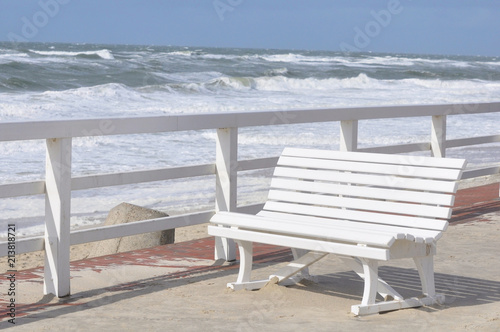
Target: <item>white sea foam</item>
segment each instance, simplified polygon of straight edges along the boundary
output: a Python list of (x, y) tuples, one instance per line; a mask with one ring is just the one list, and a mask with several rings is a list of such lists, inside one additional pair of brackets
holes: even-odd
[(219, 72), (213, 71), (207, 71), (203, 72), (198, 72), (190, 73), (180, 72), (168, 73), (154, 72), (153, 74), (160, 78), (170, 81), (175, 82), (181, 83), (190, 82), (203, 82), (207, 81), (223, 76), (223, 74)]
[(3, 53), (5, 54), (0, 54), (0, 64), (4, 64), (9, 63), (15, 61), (24, 60), (29, 57), (27, 54), (23, 53)]
[(196, 55), (197, 53), (196, 51), (186, 50), (182, 50), (184, 51), (180, 51), (168, 52), (167, 55), (172, 56), (182, 56), (191, 57), (192, 55)]
[[(243, 110), (329, 107), (333, 104), (339, 106), (359, 105), (364, 106), (383, 104), (411, 104), (426, 103), (495, 101), (500, 93), (500, 82), (475, 80), (428, 80), (420, 79), (386, 80), (374, 79), (363, 73), (351, 78), (291, 78), (283, 75), (252, 77), (235, 77), (221, 76), (216, 72), (208, 72), (204, 74), (191, 74), (191, 84), (183, 82), (134, 88), (118, 83), (112, 83), (59, 91), (33, 92), (22, 94), (0, 93), (0, 121), (86, 117), (119, 116), (128, 115), (151, 115), (163, 113), (221, 112), (229, 110)], [(181, 74), (169, 74), (171, 81), (183, 79)], [(208, 80), (195, 83), (204, 78)], [(75, 110), (68, 113), (69, 108)]]
[[(474, 66), (476, 62), (469, 62), (460, 60), (446, 59), (434, 59), (417, 57), (391, 56), (373, 56), (361, 58), (357, 57), (339, 56), (307, 56), (299, 54), (290, 53), (288, 54), (284, 54), (264, 55), (259, 57), (265, 60), (272, 62), (282, 62), (308, 64), (314, 65), (323, 64), (342, 64), (351, 67), (361, 67), (398, 66), (409, 67), (420, 64), (433, 66), (454, 67), (462, 68)], [(499, 65), (500, 62), (491, 62), (492, 65)]]
[(30, 50), (31, 53), (33, 53), (46, 56), (65, 57), (72, 57), (80, 55), (96, 55), (104, 59), (110, 60), (114, 59), (112, 52), (106, 49), (101, 49), (103, 50), (91, 51), (46, 51)]
[(84, 87), (63, 91), (62, 92), (56, 91), (51, 91), (45, 92), (42, 94), (47, 95), (51, 98), (54, 97), (63, 96), (71, 98), (77, 97), (82, 98), (87, 98), (91, 99), (100, 98), (123, 99), (121, 98), (130, 99), (135, 99), (140, 98), (140, 94), (139, 94), (133, 89), (127, 87), (126, 85), (117, 83), (111, 83), (89, 87)]
[(288, 74), (288, 69), (285, 67), (281, 68), (277, 68), (269, 70), (268, 70), (264, 73), (269, 76), (285, 75)]
[[(321, 65), (342, 64), (347, 66), (356, 67), (401, 66), (409, 67), (418, 64), (439, 66), (448, 67), (446, 66), (457, 67), (468, 67), (474, 65), (475, 61), (469, 62), (460, 60), (446, 59), (437, 59), (417, 57), (394, 56), (390, 55), (384, 56), (378, 56), (354, 57), (334, 55), (330, 56), (320, 55), (305, 55), (297, 53), (273, 54), (247, 54), (243, 55), (227, 54), (216, 54), (187, 50), (166, 53), (169, 56), (180, 56), (191, 57), (195, 56), (202, 59), (230, 60), (237, 61), (256, 61), (263, 60), (267, 62), (276, 62), (307, 65)], [(499, 65), (500, 62), (490, 62), (494, 65)]]

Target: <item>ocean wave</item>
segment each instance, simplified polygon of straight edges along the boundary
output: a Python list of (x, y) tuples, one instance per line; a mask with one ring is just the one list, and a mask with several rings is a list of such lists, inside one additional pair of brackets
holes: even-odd
[[(257, 53), (251, 54), (223, 54), (215, 53), (203, 50), (181, 50), (162, 53), (165, 55), (178, 57), (180, 56), (189, 58), (194, 57), (201, 59), (235, 61), (283, 63), (310, 65), (344, 65), (350, 67), (409, 67), (419, 65), (436, 67), (447, 67), (464, 68), (473, 66), (486, 62), (472, 58), (468, 60), (448, 58), (428, 58), (416, 56), (394, 55), (361, 55), (347, 56), (344, 54), (334, 54), (330, 55), (322, 54), (305, 54), (295, 53), (273, 54), (261, 54)], [(492, 65), (497, 65), (497, 62), (491, 62)]]
[(437, 59), (418, 57), (396, 56), (344, 56), (306, 55), (291, 53), (287, 54), (279, 54), (265, 55), (257, 56), (261, 59), (270, 62), (278, 62), (302, 64), (338, 64), (350, 67), (409, 67), (418, 65), (436, 67), (440, 67), (465, 68), (483, 64), (495, 65), (499, 65), (500, 62), (485, 62), (472, 59), (469, 61), (446, 58)]
[(94, 51), (74, 51), (76, 52), (70, 51), (39, 51), (30, 49), (29, 52), (45, 56), (71, 57), (78, 57), (76, 56), (85, 57), (98, 57), (102, 59), (111, 60), (115, 59), (111, 51), (105, 49)]
[(26, 54), (24, 53), (3, 53), (5, 54), (0, 54), (0, 64), (4, 64), (14, 62), (18, 60), (20, 59), (18, 58), (26, 58), (30, 57)]
[(212, 87), (231, 88), (239, 90), (242, 89), (252, 89), (256, 88), (256, 81), (254, 78), (246, 77), (221, 77), (212, 80), (204, 85), (208, 87)]
[(202, 59), (219, 60), (237, 61), (260, 62), (264, 61), (267, 62), (302, 63), (309, 63), (313, 64), (318, 63), (322, 63), (335, 62), (335, 59), (331, 57), (321, 56), (309, 56), (291, 53), (285, 54), (257, 54), (259, 53), (251, 54), (219, 54), (200, 51), (192, 51), (184, 50), (180, 51), (168, 52), (167, 55), (184, 56), (195, 56)]
[(422, 88), (435, 90), (440, 89), (445, 89), (450, 91), (457, 90), (478, 90), (485, 89), (489, 86), (493, 86), (495, 85), (500, 86), (500, 84), (490, 83), (480, 80), (452, 80), (430, 79), (419, 79), (414, 78), (410, 79), (405, 79), (393, 81), (403, 87), (404, 86), (410, 86)]
[(318, 56), (306, 56), (301, 54), (290, 53), (286, 54), (278, 54), (264, 55), (260, 56), (260, 58), (270, 62), (280, 62), (301, 63), (311, 63), (326, 62), (330, 62), (334, 61), (332, 57)]
[(96, 98), (119, 99), (125, 100), (130, 99), (135, 99), (140, 98), (140, 94), (135, 90), (123, 84), (117, 83), (109, 83), (105, 84), (88, 87), (83, 87), (61, 91), (47, 91), (41, 94), (43, 96), (57, 97), (74, 98), (74, 96), (93, 99)]
[(447, 67), (464, 68), (473, 66), (475, 63), (450, 59), (429, 59), (418, 57), (390, 56), (372, 56), (368, 57), (358, 58), (340, 57), (335, 60), (349, 67), (408, 67), (419, 66), (442, 67)]
[(209, 79), (208, 81), (202, 82), (195, 82), (177, 83), (169, 84), (167, 85), (175, 91), (182, 92), (190, 94), (194, 92), (196, 93), (203, 94), (219, 93), (225, 90), (239, 90), (239, 91), (243, 90), (247, 91), (256, 88), (256, 79), (249, 77), (234, 77), (223, 76), (215, 78)]
[(362, 73), (355, 77), (339, 79), (335, 78), (317, 79), (319, 78), (306, 78), (302, 79), (294, 78), (289, 78), (284, 76), (266, 77), (261, 77), (256, 80), (256, 87), (258, 90), (269, 91), (319, 91), (343, 89), (364, 88), (380, 88), (380, 80), (370, 78), (366, 74)]
[(271, 76), (284, 75), (288, 74), (288, 69), (285, 67), (281, 68), (277, 68), (268, 70), (264, 73), (268, 76)]
[(293, 78), (278, 74), (255, 77), (237, 77), (221, 76), (204, 82), (182, 83), (168, 84), (173, 90), (181, 92), (214, 93), (219, 93), (225, 90), (240, 91), (251, 91), (249, 90), (272, 92), (290, 92), (301, 95), (313, 92), (321, 94), (327, 91), (337, 92), (346, 90), (385, 91), (389, 92), (395, 89), (427, 89), (474, 90), (485, 89), (487, 85), (493, 88), (497, 88), (495, 84), (491, 82), (476, 80), (447, 80), (435, 79), (428, 73), (419, 73), (423, 78), (397, 79), (378, 79), (370, 77), (366, 73), (361, 73), (356, 76), (345, 78)]
[(150, 73), (150, 75), (153, 75), (161, 79), (176, 83), (193, 82), (202, 82), (215, 79), (224, 75), (220, 72), (214, 71), (199, 71), (197, 72), (180, 72), (166, 73), (158, 72)]
[(200, 85), (210, 90), (219, 89), (249, 90), (270, 91), (290, 91), (313, 90), (326, 90), (344, 88), (367, 87), (370, 83), (372, 88), (378, 85), (378, 80), (369, 78), (366, 74), (361, 74), (356, 77), (343, 79), (330, 78), (328, 79), (306, 78), (302, 79), (298, 78), (291, 78), (278, 74), (274, 76), (248, 77), (221, 77), (205, 83), (201, 83)]
[(186, 50), (182, 50), (184, 51), (178, 51), (168, 52), (167, 55), (180, 56), (184, 56), (189, 57), (193, 55), (197, 55), (198, 52), (194, 51)]
[(43, 86), (27, 78), (25, 78), (12, 76), (5, 79), (0, 79), (0, 91), (3, 90), (11, 91), (30, 90), (34, 90), (43, 88)]
[(489, 62), (484, 62), (485, 65), (492, 66), (500, 66), (500, 61), (487, 61)]

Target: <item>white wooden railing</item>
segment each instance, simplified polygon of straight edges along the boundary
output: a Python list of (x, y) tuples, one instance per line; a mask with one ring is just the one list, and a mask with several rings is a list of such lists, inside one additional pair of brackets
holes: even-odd
[[(148, 117), (41, 121), (0, 123), (0, 142), (46, 139), (46, 176), (44, 181), (39, 181), (0, 185), (0, 198), (45, 194), (45, 236), (17, 240), (15, 246), (17, 254), (42, 250), (46, 252), (44, 291), (62, 297), (70, 294), (70, 268), (69, 259), (70, 245), (78, 244), (204, 223), (217, 211), (222, 210), (255, 213), (262, 205), (237, 206), (237, 172), (273, 167), (278, 157), (247, 160), (237, 160), (238, 144), (238, 128), (254, 126), (323, 122), (340, 122), (340, 150), (398, 153), (429, 151), (434, 157), (444, 157), (447, 148), (500, 142), (500, 134), (451, 140), (446, 140), (446, 118), (453, 115), (500, 112), (500, 102), (475, 104), (367, 107), (226, 113), (171, 115)], [(216, 175), (215, 196), (215, 206), (213, 210), (112, 226), (100, 227), (70, 232), (71, 192), (76, 190), (211, 175)], [(71, 177), (72, 138), (77, 137), (133, 134), (200, 130), (216, 129), (215, 164), (208, 164), (120, 173)], [(406, 117), (430, 117), (430, 142), (386, 146), (358, 149), (358, 120)], [(235, 259), (235, 246), (222, 239), (216, 239), (215, 258)], [(465, 171), (463, 179), (500, 173), (500, 165)], [(8, 242), (0, 242), (0, 256), (7, 256)]]

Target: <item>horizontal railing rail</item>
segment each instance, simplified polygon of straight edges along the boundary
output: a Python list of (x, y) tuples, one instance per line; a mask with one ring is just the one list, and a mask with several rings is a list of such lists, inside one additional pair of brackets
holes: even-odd
[(63, 120), (31, 121), (21, 122), (6, 122), (0, 123), (0, 141), (5, 141), (78, 137), (137, 134), (225, 128), (237, 128), (288, 124), (366, 120), (373, 119), (438, 116), (489, 113), (500, 112), (500, 102), (494, 103), (461, 104), (426, 105), (363, 107), (269, 111), (188, 114), (142, 117)]
[[(46, 195), (46, 209), (45, 216), (46, 232), (44, 236), (16, 240), (16, 253), (45, 250), (48, 263), (45, 267), (45, 293), (52, 293), (60, 297), (69, 295), (69, 246), (78, 244), (205, 223), (217, 211), (238, 211), (246, 213), (256, 213), (263, 205), (237, 206), (237, 172), (275, 167), (278, 157), (273, 157), (245, 160), (238, 160), (238, 128), (257, 126), (326, 122), (340, 122), (340, 150), (392, 153), (405, 153), (421, 151), (429, 151), (434, 157), (444, 157), (447, 149), (473, 145), (496, 143), (500, 142), (500, 135), (481, 136), (446, 140), (446, 120), (449, 115), (500, 113), (500, 102), (492, 103), (445, 105), (425, 105), (316, 109), (205, 114), (190, 114), (144, 117), (38, 121), (0, 123), (0, 142), (46, 139), (46, 180), (5, 184), (0, 185), (0, 198), (7, 198), (34, 195)], [(69, 222), (72, 191), (113, 186), (215, 175), (215, 207), (209, 211), (199, 211), (187, 214), (118, 225), (92, 228), (70, 232)], [(78, 176), (71, 176), (72, 138), (98, 136), (144, 134), (196, 130), (216, 130), (215, 163), (103, 174)], [(430, 140), (426, 142), (359, 148), (358, 143), (358, 120), (364, 120), (407, 117), (431, 117)], [(215, 258), (235, 259), (234, 245), (223, 239), (216, 239)], [(464, 171), (464, 179), (500, 173), (500, 165)], [(0, 257), (7, 254), (8, 242), (0, 242)]]

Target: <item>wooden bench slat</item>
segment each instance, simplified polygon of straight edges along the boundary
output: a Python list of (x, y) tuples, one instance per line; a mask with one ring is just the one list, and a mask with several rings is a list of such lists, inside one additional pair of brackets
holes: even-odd
[(262, 232), (258, 234), (258, 241), (255, 236), (255, 232), (224, 227), (208, 226), (208, 231), (211, 235), (236, 239), (236, 240), (249, 241), (288, 247), (297, 247), (309, 250), (316, 250), (320, 249), (330, 253), (347, 256), (354, 256), (387, 261), (390, 257), (390, 253), (389, 249), (381, 248), (366, 247), (349, 244), (325, 241), (278, 234), (266, 233)]
[(434, 158), (422, 156), (404, 155), (395, 154), (393, 155), (377, 153), (368, 153), (364, 152), (360, 153), (354, 153), (345, 151), (323, 150), (296, 148), (288, 148), (283, 149), (282, 156), (295, 156), (309, 158), (341, 160), (362, 161), (380, 163), (385, 163), (401, 165), (424, 166), (429, 167), (448, 168), (461, 169), (465, 168), (466, 160), (462, 159), (438, 158)]
[[(327, 223), (325, 218), (308, 216), (309, 220), (312, 224), (307, 224), (315, 227), (319, 227), (325, 230), (334, 230), (342, 229), (363, 234), (379, 234), (385, 236), (393, 237), (398, 240), (408, 239), (408, 235), (412, 241), (415, 237), (411, 235), (407, 231), (414, 231), (412, 229), (398, 228), (384, 225), (376, 224), (369, 225), (372, 227), (365, 227), (366, 224), (358, 222), (345, 220), (338, 220), (328, 219), (334, 221), (334, 223)], [(262, 211), (257, 215), (269, 219), (273, 218), (282, 222), (286, 222), (285, 229), (287, 224), (292, 224), (303, 225), (305, 219), (301, 219), (305, 216), (266, 211)], [(420, 232), (419, 235), (429, 237), (430, 233), (425, 234)], [(321, 236), (325, 237), (325, 232)]]
[(346, 208), (367, 211), (372, 211), (392, 213), (427, 217), (448, 219), (451, 215), (451, 208), (408, 203), (404, 203), (356, 198), (342, 197), (320, 194), (304, 193), (272, 189), (268, 195), (268, 199), (271, 200), (304, 204), (325, 206), (337, 208)]
[(370, 245), (389, 248), (396, 239), (394, 234), (386, 232), (368, 232), (361, 229), (352, 229), (339, 227), (334, 224), (316, 224), (315, 227), (302, 223), (287, 222), (286, 220), (275, 219), (237, 213), (226, 213), (222, 212), (217, 214), (213, 217), (212, 221), (221, 225), (225, 225), (234, 227), (238, 227), (249, 230), (262, 231), (266, 231), (278, 234), (297, 235), (304, 237), (315, 238), (330, 241), (338, 241), (350, 243)]
[(297, 221), (302, 223), (307, 222), (307, 223), (311, 222), (313, 226), (319, 223), (322, 224), (326, 224), (332, 222), (339, 226), (342, 226), (354, 229), (361, 229), (373, 231), (382, 231), (394, 234), (404, 234), (404, 238), (396, 237), (398, 239), (405, 239), (410, 241), (414, 241), (415, 237), (422, 238), (425, 243), (431, 243), (440, 239), (443, 233), (442, 231), (394, 226), (390, 225), (374, 224), (354, 221), (326, 218), (292, 214), (270, 211), (261, 211), (256, 215), (271, 218), (281, 219), (293, 222)]
[(344, 184), (317, 182), (304, 181), (296, 179), (273, 178), (271, 182), (271, 188), (284, 189), (302, 191), (308, 191), (320, 193), (371, 198), (428, 204), (432, 204), (444, 206), (453, 206), (454, 202), (454, 196), (450, 194), (446, 194), (414, 191), (407, 191), (367, 186), (356, 186)]
[(393, 225), (402, 227), (417, 228), (444, 231), (447, 227), (448, 223), (446, 220), (434, 219), (419, 217), (414, 217), (386, 214), (387, 213), (368, 212), (352, 210), (335, 209), (316, 206), (308, 206), (290, 203), (284, 203), (280, 202), (268, 201), (264, 206), (263, 210), (307, 215), (339, 219), (354, 220), (379, 224)]
[(276, 167), (274, 176), (281, 177), (335, 182), (356, 184), (369, 185), (390, 188), (399, 188), (407, 190), (418, 190), (442, 193), (455, 193), (458, 186), (458, 184), (452, 181), (434, 180), (406, 178), (387, 175), (374, 175), (351, 173), (346, 173), (321, 170), (313, 170), (282, 167)]
[(298, 157), (291, 157), (283, 156), (279, 158), (278, 166), (296, 167), (343, 171), (358, 173), (381, 174), (397, 175), (407, 177), (430, 178), (434, 179), (455, 180), (461, 173), (462, 169), (434, 168), (404, 165), (384, 164), (379, 164), (368, 162), (349, 161), (324, 159), (314, 159)]

